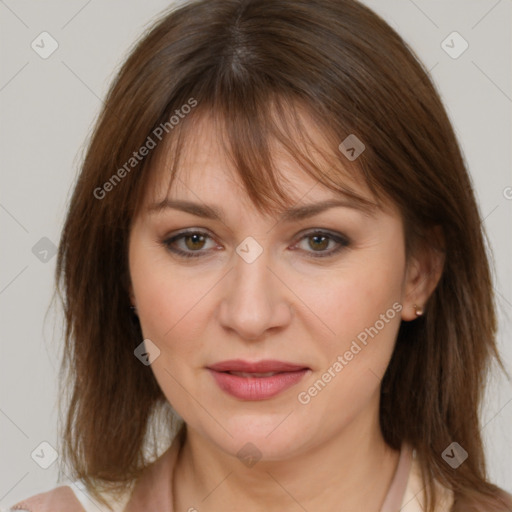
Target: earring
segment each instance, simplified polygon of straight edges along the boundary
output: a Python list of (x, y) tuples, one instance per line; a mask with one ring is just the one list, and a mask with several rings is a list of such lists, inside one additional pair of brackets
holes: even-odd
[(137, 310), (136, 306), (132, 305), (130, 305), (130, 308), (135, 315), (137, 314)]
[(414, 307), (416, 316), (418, 317), (424, 314), (422, 313), (424, 312), (422, 308), (417, 306), (415, 303), (413, 306)]

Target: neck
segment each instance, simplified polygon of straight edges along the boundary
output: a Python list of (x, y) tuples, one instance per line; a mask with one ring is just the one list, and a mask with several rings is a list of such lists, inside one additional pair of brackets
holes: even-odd
[(188, 427), (185, 441), (176, 464), (174, 492), (176, 511), (196, 509), (201, 512), (211, 512), (221, 510), (233, 510), (278, 512), (297, 511), (299, 506), (306, 510), (321, 510), (327, 512), (347, 512), (357, 510), (378, 512), (385, 497), (397, 466), (399, 453), (386, 445), (380, 430), (377, 407), (363, 413), (355, 419), (343, 430), (322, 443), (312, 443), (298, 454), (286, 460), (272, 461), (259, 460), (253, 467), (246, 467), (238, 458), (219, 449), (216, 445), (196, 431)]

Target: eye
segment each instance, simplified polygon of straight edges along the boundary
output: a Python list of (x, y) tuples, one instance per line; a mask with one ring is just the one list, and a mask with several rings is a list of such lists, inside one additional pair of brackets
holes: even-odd
[[(198, 257), (208, 251), (202, 251), (206, 244), (206, 240), (211, 238), (208, 233), (200, 231), (185, 231), (187, 232), (182, 232), (172, 237), (163, 240), (162, 243), (168, 250), (178, 255), (187, 258)], [(179, 242), (183, 242), (180, 247), (176, 247)]]
[[(298, 248), (310, 257), (315, 258), (329, 257), (339, 252), (350, 245), (349, 239), (343, 235), (322, 230), (316, 230), (305, 234), (300, 238), (298, 243), (291, 247), (292, 251)], [(181, 257), (188, 258), (196, 258), (204, 255), (214, 249), (207, 247), (207, 240), (214, 240), (207, 232), (196, 230), (192, 230), (179, 233), (171, 237), (165, 239), (161, 242), (164, 247), (171, 252)], [(299, 247), (302, 243), (303, 247)]]
[[(299, 241), (299, 243), (292, 247), (293, 249), (302, 242), (306, 241), (306, 248), (302, 247), (301, 249), (308, 254), (308, 257), (316, 258), (329, 257), (339, 252), (350, 245), (350, 241), (346, 236), (321, 230), (317, 230), (304, 234)], [(326, 250), (331, 245), (331, 250)]]

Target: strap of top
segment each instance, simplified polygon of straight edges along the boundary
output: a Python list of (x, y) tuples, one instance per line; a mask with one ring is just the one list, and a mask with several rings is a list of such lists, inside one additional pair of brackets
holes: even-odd
[(407, 486), (411, 468), (412, 460), (412, 448), (406, 444), (404, 444), (401, 449), (398, 464), (392, 481), (385, 499), (379, 512), (396, 512), (401, 509), (403, 500)]

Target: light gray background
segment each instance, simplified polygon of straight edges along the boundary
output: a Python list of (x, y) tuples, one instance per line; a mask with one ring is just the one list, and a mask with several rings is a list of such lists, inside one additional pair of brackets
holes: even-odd
[[(1, 166), (0, 215), (2, 246), (0, 265), (1, 350), (0, 439), (0, 506), (5, 507), (20, 499), (57, 485), (57, 462), (45, 470), (32, 461), (31, 453), (44, 440), (57, 448), (57, 378), (62, 342), (62, 318), (50, 314), (45, 324), (44, 317), (52, 292), (55, 257), (44, 263), (33, 254), (32, 247), (44, 236), (57, 245), (69, 195), (78, 171), (82, 151), (113, 75), (137, 38), (169, 3), (162, 0), (131, 1), (111, 0), (36, 1), (0, 0), (1, 57), (0, 86), (0, 121)], [(366, 4), (375, 9), (408, 41), (430, 71), (440, 91), (459, 138), (477, 193), (483, 222), (495, 255), (495, 286), (499, 303), (499, 346), (507, 368), (511, 369), (512, 257), (511, 99), (511, 0), (366, 0)], [(512, 493), (512, 387), (502, 375), (492, 380), (483, 412), (483, 429), (492, 480)], [(58, 41), (59, 48), (45, 61), (31, 47), (31, 42), (45, 30)], [(469, 48), (457, 59), (450, 58), (440, 43), (455, 30), (469, 43)]]

